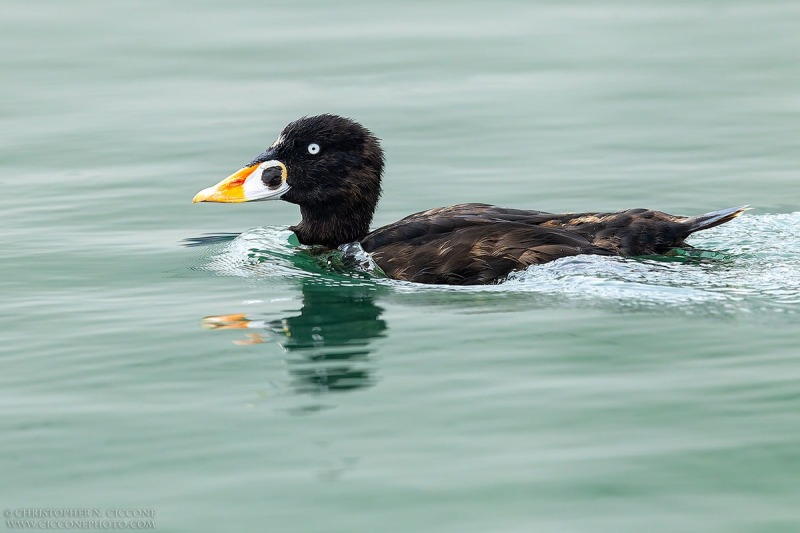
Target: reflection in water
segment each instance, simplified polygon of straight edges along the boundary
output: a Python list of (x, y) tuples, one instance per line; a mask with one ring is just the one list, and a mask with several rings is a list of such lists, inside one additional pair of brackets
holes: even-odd
[(263, 334), (276, 340), (291, 356), (287, 359), (293, 387), (299, 392), (311, 394), (338, 391), (347, 391), (371, 385), (373, 381), (368, 367), (369, 345), (374, 339), (385, 335), (386, 322), (380, 318), (384, 310), (373, 302), (378, 287), (366, 285), (331, 285), (320, 279), (307, 279), (302, 284), (303, 305), (298, 315), (270, 321), (249, 319), (245, 314), (212, 316), (203, 319), (204, 326), (211, 329), (249, 329), (254, 331), (246, 334), (246, 340), (233, 341), (238, 344), (255, 344), (264, 342)]
[(231, 241), (241, 234), (237, 233), (207, 233), (200, 236), (183, 239), (182, 244), (186, 247), (199, 247), (228, 242)]

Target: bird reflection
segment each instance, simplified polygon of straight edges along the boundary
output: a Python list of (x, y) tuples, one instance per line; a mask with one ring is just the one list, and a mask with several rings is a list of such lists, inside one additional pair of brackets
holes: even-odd
[(303, 280), (302, 289), (303, 304), (299, 314), (275, 320), (252, 320), (243, 314), (210, 316), (203, 319), (203, 326), (212, 329), (250, 329), (244, 339), (233, 341), (237, 344), (258, 344), (266, 341), (265, 337), (273, 339), (289, 353), (287, 360), (293, 388), (300, 393), (315, 394), (359, 389), (373, 385), (369, 367), (370, 345), (374, 339), (384, 336), (388, 325), (380, 318), (384, 310), (373, 302), (378, 287), (366, 285), (333, 285), (321, 279)]

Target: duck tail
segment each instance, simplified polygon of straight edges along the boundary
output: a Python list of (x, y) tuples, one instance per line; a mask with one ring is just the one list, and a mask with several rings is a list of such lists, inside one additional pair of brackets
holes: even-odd
[(706, 213), (698, 216), (686, 218), (682, 223), (687, 225), (689, 234), (702, 230), (709, 229), (730, 221), (738, 217), (751, 208), (747, 205), (735, 207)]

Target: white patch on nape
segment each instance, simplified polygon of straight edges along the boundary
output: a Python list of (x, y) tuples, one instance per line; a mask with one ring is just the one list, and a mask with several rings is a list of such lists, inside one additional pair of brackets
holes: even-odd
[(277, 137), (277, 139), (268, 147), (271, 149), (275, 148), (282, 144), (283, 143), (285, 139), (283, 135), (282, 134)]

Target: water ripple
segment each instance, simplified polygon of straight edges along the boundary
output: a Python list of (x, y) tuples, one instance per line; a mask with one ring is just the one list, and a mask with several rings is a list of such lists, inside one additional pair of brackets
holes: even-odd
[(427, 286), (381, 279), (381, 274), (368, 255), (350, 245), (339, 251), (328, 251), (300, 245), (287, 227), (264, 227), (252, 229), (227, 242), (220, 241), (208, 246), (209, 256), (202, 268), (219, 275), (252, 278), (295, 278), (319, 277), (332, 283), (363, 282), (366, 277), (387, 285), (402, 293), (425, 291), (514, 292), (563, 297), (583, 301), (659, 306), (693, 306), (699, 304), (713, 304), (718, 311), (757, 312), (767, 310), (794, 315), (800, 296), (800, 213), (752, 215), (691, 238), (694, 249), (680, 252), (671, 257), (624, 258), (592, 256), (581, 256), (566, 258), (513, 273), (506, 282), (494, 286), (466, 287)]

